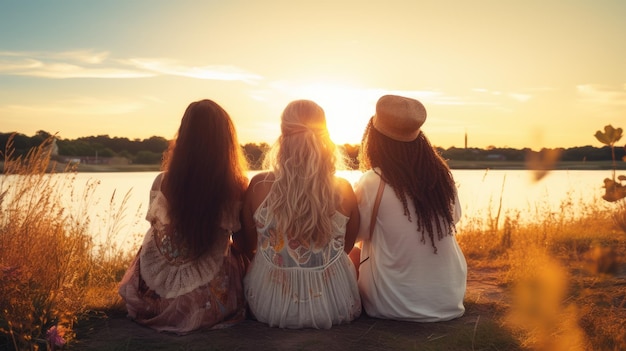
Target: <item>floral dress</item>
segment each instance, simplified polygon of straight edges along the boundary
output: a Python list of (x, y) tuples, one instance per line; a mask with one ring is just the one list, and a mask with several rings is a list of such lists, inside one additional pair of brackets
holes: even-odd
[(191, 260), (186, 257), (187, 249), (172, 245), (171, 236), (177, 233), (171, 230), (167, 213), (168, 202), (160, 191), (152, 191), (152, 200), (146, 218), (152, 224), (137, 255), (120, 283), (119, 292), (126, 304), (129, 317), (139, 323), (157, 330), (183, 334), (199, 329), (213, 329), (231, 326), (245, 318), (245, 305), (242, 282), (245, 266), (243, 256), (235, 253), (230, 244), (230, 235), (239, 228), (238, 213), (226, 217), (222, 224), (223, 231), (214, 246), (198, 259)]
[(361, 303), (358, 290), (355, 268), (344, 250), (344, 238), (349, 218), (336, 211), (333, 217), (333, 234), (329, 243), (321, 248), (314, 248), (308, 243), (303, 243), (296, 240), (288, 240), (285, 234), (276, 231), (273, 223), (267, 223), (268, 209), (265, 199), (255, 213), (254, 217), (257, 225), (258, 240), (257, 251), (244, 280), (245, 294), (250, 310), (256, 319), (273, 327), (288, 328), (310, 328), (327, 329), (336, 324), (349, 323), (361, 314)]

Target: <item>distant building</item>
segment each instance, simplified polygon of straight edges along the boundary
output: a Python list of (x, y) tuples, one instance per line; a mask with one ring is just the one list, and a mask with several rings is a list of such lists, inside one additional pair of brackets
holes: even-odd
[(465, 132), (464, 145), (465, 149), (469, 148), (468, 147), (468, 140), (467, 129)]

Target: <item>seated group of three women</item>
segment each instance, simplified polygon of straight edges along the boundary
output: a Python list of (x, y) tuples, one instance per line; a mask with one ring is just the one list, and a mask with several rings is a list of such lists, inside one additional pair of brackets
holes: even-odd
[(348, 181), (334, 174), (342, 159), (329, 136), (323, 109), (311, 100), (297, 100), (288, 104), (281, 116), (281, 135), (266, 156), (266, 171), (256, 175), (248, 183), (244, 158), (230, 117), (218, 104), (209, 100), (192, 102), (185, 112), (176, 138), (166, 153), (163, 170), (154, 181), (150, 195), (150, 205), (146, 218), (151, 224), (138, 253), (121, 282), (119, 292), (126, 302), (129, 318), (157, 330), (184, 334), (196, 330), (230, 326), (248, 317), (280, 328), (326, 328), (351, 321), (360, 316), (362, 309), (371, 317), (423, 322), (451, 320), (464, 314), (463, 300), (466, 284), (466, 262), (454, 236), (455, 225), (460, 215), (459, 200), (450, 170), (420, 130), (427, 116), (424, 106), (416, 99), (387, 95), (380, 98), (365, 130), (360, 153), (361, 168), (364, 172), (354, 189)]

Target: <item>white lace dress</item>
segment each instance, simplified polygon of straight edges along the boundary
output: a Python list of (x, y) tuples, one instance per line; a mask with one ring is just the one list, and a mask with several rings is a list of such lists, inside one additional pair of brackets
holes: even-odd
[(244, 291), (251, 311), (256, 319), (273, 327), (288, 328), (310, 328), (327, 329), (334, 325), (351, 322), (361, 314), (361, 304), (354, 265), (344, 251), (344, 238), (349, 218), (336, 211), (333, 217), (333, 235), (331, 241), (323, 248), (316, 250), (295, 240), (288, 241), (285, 234), (276, 232), (272, 223), (267, 223), (268, 211), (265, 200), (253, 215), (257, 225), (258, 241), (257, 252), (244, 279)]

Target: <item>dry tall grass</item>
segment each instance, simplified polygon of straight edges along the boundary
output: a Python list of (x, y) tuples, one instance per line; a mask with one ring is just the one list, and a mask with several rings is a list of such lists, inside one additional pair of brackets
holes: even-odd
[[(75, 175), (70, 168), (67, 173), (53, 174), (56, 165), (50, 162), (50, 139), (24, 157), (13, 158), (11, 139), (4, 154), (4, 175), (0, 176), (0, 349), (33, 350), (59, 348), (74, 338), (74, 324), (80, 316), (90, 310), (95, 302), (116, 303), (119, 299), (113, 288), (128, 263), (127, 255), (114, 247), (104, 248), (95, 246), (88, 228), (91, 220), (89, 210), (97, 183), (92, 182), (83, 187), (74, 187)], [(84, 192), (76, 193), (75, 188), (84, 188)]]
[[(471, 267), (493, 266), (501, 272), (500, 282), (509, 295), (506, 318), (501, 321), (502, 327), (513, 331), (523, 346), (535, 350), (626, 350), (626, 272), (624, 268), (624, 254), (626, 250), (626, 233), (615, 224), (614, 215), (602, 202), (573, 206), (571, 200), (564, 202), (558, 213), (538, 210), (532, 223), (520, 222), (518, 213), (508, 212), (500, 206), (497, 212), (484, 219), (470, 219), (460, 231), (458, 239)], [(89, 211), (97, 183), (75, 186), (75, 173), (51, 174), (50, 155), (46, 143), (23, 158), (13, 159), (10, 150), (5, 153), (5, 174), (0, 177), (0, 349), (53, 349), (72, 341), (76, 322), (93, 311), (120, 309), (121, 303), (116, 287), (133, 254), (114, 245), (119, 240), (109, 240), (110, 245), (99, 246), (93, 242), (90, 223), (94, 219)], [(109, 212), (103, 216), (105, 236), (115, 236), (121, 229), (117, 225), (125, 214), (125, 197), (117, 204), (113, 194)], [(75, 189), (86, 189), (78, 194)]]
[[(626, 350), (626, 275), (624, 255), (626, 251), (626, 233), (616, 225), (611, 207), (601, 201), (573, 206), (571, 199), (562, 204), (559, 212), (536, 211), (534, 221), (521, 223), (518, 213), (499, 212), (484, 225), (484, 220), (475, 219), (459, 230), (458, 240), (472, 267), (488, 266), (500, 268), (500, 282), (510, 296), (507, 317), (501, 324), (518, 334), (521, 345), (533, 350)], [(502, 227), (495, 225), (500, 215), (504, 217)]]

